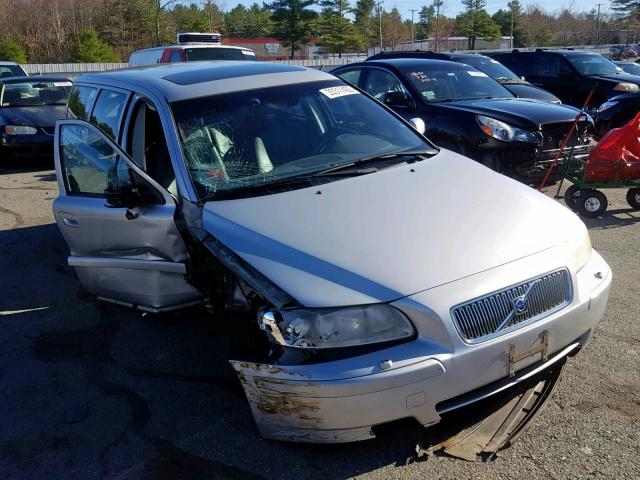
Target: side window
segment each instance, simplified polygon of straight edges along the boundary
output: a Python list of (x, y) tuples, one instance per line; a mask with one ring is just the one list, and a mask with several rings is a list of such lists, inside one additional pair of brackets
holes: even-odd
[(354, 86), (358, 86), (362, 72), (362, 68), (356, 68), (348, 70), (338, 73), (338, 77)]
[(68, 105), (68, 117), (77, 119), (88, 120), (90, 111), (97, 94), (97, 89), (92, 87), (84, 86), (75, 86), (70, 95)]
[(112, 139), (117, 139), (119, 132), (120, 121), (127, 98), (125, 93), (109, 90), (101, 90), (90, 118), (90, 122), (100, 129)]
[(563, 60), (560, 56), (551, 54), (540, 54), (536, 59), (536, 65), (537, 75), (541, 77), (557, 77), (560, 73), (563, 66)]
[(115, 184), (132, 183), (131, 173), (127, 164), (124, 160), (120, 159), (116, 152), (100, 135), (88, 127), (80, 125), (68, 125), (62, 124), (60, 134), (60, 156), (65, 186), (68, 193), (104, 197), (106, 188)]
[(385, 96), (389, 92), (403, 92), (405, 91), (399, 80), (391, 73), (387, 71), (375, 68), (370, 68), (368, 71), (365, 84), (365, 90), (371, 95), (377, 99), (383, 101)]
[(182, 59), (181, 52), (176, 50), (174, 51), (172, 51), (169, 61), (171, 63), (175, 63), (182, 62)]

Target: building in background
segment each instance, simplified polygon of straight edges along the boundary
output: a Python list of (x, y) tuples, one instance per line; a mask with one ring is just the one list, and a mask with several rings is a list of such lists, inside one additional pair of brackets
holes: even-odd
[[(289, 59), (289, 47), (279, 40), (274, 38), (266, 37), (252, 38), (230, 37), (222, 37), (223, 44), (248, 48), (255, 52), (259, 60), (265, 60), (272, 61)], [(299, 60), (326, 58), (329, 56), (324, 48), (317, 45), (317, 40), (312, 39), (307, 43), (298, 45), (294, 59)]]

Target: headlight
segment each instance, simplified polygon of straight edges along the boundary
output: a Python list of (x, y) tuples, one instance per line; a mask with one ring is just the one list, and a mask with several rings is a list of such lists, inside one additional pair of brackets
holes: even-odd
[(612, 107), (613, 107), (619, 103), (616, 101), (609, 101), (600, 105), (600, 106), (597, 110), (598, 113), (604, 112), (605, 111)]
[(33, 127), (27, 126), (19, 126), (9, 125), (4, 127), (5, 133), (11, 135), (33, 135), (37, 133), (37, 129)]
[(272, 342), (295, 348), (306, 349), (321, 349), (351, 347), (407, 339), (414, 335), (414, 328), (407, 318), (399, 311), (385, 304), (370, 305), (333, 309), (293, 309), (268, 311), (262, 316), (261, 327), (268, 335)]
[(481, 130), (482, 130), (485, 135), (504, 141), (514, 141), (534, 143), (540, 143), (540, 137), (535, 133), (512, 126), (504, 122), (488, 117), (477, 114), (476, 118)]
[(640, 89), (637, 84), (626, 82), (621, 82), (616, 85), (613, 89), (613, 90), (617, 91), (632, 92), (636, 92), (640, 91)]
[(574, 266), (576, 271), (578, 271), (589, 261), (592, 251), (592, 247), (588, 230), (583, 224), (581, 228), (572, 229), (572, 237), (568, 242), (569, 251), (574, 260)]

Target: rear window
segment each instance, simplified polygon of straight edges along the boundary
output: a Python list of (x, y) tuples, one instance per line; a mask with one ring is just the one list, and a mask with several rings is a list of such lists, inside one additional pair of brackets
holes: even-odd
[(187, 61), (199, 61), (222, 60), (245, 60), (256, 61), (257, 59), (254, 52), (250, 50), (246, 50), (231, 48), (216, 47), (212, 48), (189, 48), (185, 49), (185, 53)]

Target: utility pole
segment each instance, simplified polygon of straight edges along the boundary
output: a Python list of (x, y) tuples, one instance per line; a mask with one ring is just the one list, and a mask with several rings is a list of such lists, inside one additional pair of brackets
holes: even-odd
[(433, 4), (436, 8), (435, 29), (435, 40), (434, 51), (438, 52), (438, 38), (439, 40), (438, 34), (439, 14), (439, 10), (440, 8), (443, 4), (443, 0), (434, 0)]
[(381, 5), (385, 2), (381, 1), (380, 1), (376, 3), (376, 8), (378, 12), (379, 24), (379, 40), (380, 52), (384, 51), (383, 50), (383, 46), (382, 27), (382, 16), (381, 18), (382, 9)]
[(596, 35), (595, 46), (598, 47), (599, 45), (599, 27), (600, 9), (603, 4), (599, 3), (597, 5), (596, 30)]
[(411, 19), (412, 39), (412, 47), (411, 47), (413, 50), (413, 44), (415, 41), (415, 33), (414, 16), (414, 12), (418, 11), (415, 9), (411, 9), (409, 10), (411, 13)]
[(514, 35), (514, 19), (515, 15), (514, 2), (512, 1), (508, 3), (511, 9), (511, 16), (510, 37), (510, 48), (513, 49), (513, 45), (514, 43), (513, 39)]

